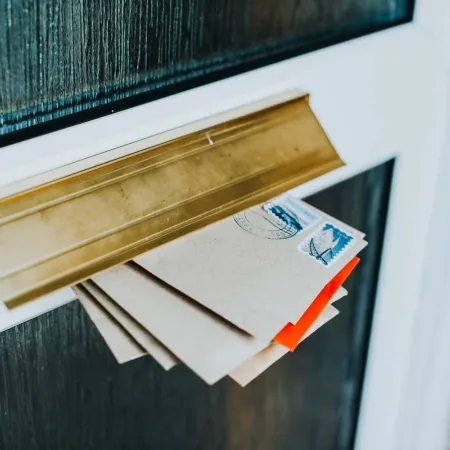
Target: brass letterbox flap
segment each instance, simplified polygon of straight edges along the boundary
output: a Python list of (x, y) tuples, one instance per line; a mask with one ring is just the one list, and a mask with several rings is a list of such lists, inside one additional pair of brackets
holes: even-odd
[(102, 161), (100, 157), (74, 165), (69, 171), (65, 168), (37, 177), (34, 181), (22, 183), (22, 188), (0, 191), (0, 278), (0, 298), (9, 307), (14, 307), (60, 288), (72, 285), (112, 266), (128, 261), (139, 254), (259, 203), (343, 165), (339, 157), (309, 106), (307, 95), (300, 95), (262, 109), (254, 108), (232, 111), (215, 119), (210, 119), (159, 135), (156, 140), (158, 144), (137, 149), (134, 143), (130, 154), (125, 147), (110, 154), (122, 155), (111, 161)]

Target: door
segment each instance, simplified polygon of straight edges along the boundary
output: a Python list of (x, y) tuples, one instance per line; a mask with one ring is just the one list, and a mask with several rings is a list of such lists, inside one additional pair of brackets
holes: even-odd
[[(301, 444), (325, 448), (350, 448), (355, 437), (356, 449), (392, 449), (433, 448), (445, 427), (432, 428), (424, 439), (422, 423), (427, 415), (435, 419), (434, 405), (426, 400), (437, 359), (429, 356), (430, 345), (439, 341), (445, 322), (436, 327), (436, 316), (418, 315), (424, 308), (444, 315), (445, 304), (438, 301), (444, 291), (443, 277), (427, 286), (427, 267), (444, 260), (443, 247), (427, 245), (434, 238), (433, 224), (441, 218), (442, 205), (433, 203), (436, 186), (443, 178), (438, 172), (446, 136), (448, 79), (438, 38), (446, 23), (436, 11), (445, 10), (444, 1), (418, 2), (414, 22), (294, 57), (292, 52), (248, 66), (249, 71), (219, 67), (221, 75), (211, 76), (208, 84), (190, 82), (179, 88), (164, 86), (151, 98), (141, 93), (142, 105), (118, 98), (118, 114), (110, 103), (101, 103), (108, 86), (90, 96), (80, 109), (72, 103), (80, 92), (76, 83), (87, 81), (84, 74), (78, 75), (56, 55), (53, 64), (69, 75), (72, 100), (61, 99), (61, 114), (26, 102), (42, 94), (51, 72), (23, 68), (25, 76), (32, 76), (34, 82), (16, 84), (31, 94), (22, 103), (12, 104), (13, 93), (4, 91), (1, 105), (8, 105), (2, 127), (4, 148), (0, 152), (1, 186), (30, 176), (286, 90), (300, 89), (311, 93), (311, 105), (348, 166), (299, 188), (301, 196), (322, 192), (311, 201), (366, 232), (369, 217), (374, 224), (371, 269), (354, 275), (351, 282), (367, 287), (365, 313), (351, 309), (361, 298), (345, 300), (347, 342), (351, 342), (349, 326), (361, 327), (360, 356), (340, 367), (340, 376), (359, 373), (345, 391), (338, 390), (323, 378), (312, 375), (322, 362), (313, 358), (314, 348), (329, 345), (336, 322), (304, 344), (312, 356), (291, 355), (274, 368), (273, 382), (256, 384), (241, 392), (225, 382), (210, 390), (197, 385), (188, 372), (174, 374), (177, 383), (157, 374), (149, 361), (137, 361), (126, 367), (117, 367), (76, 302), (1, 334), (2, 370), (2, 446), (41, 448), (42, 443), (60, 448), (73, 442), (89, 447), (109, 439), (120, 449), (129, 442), (160, 443), (167, 448), (191, 435), (193, 448), (258, 448), (260, 436), (272, 448), (293, 446), (295, 437), (301, 430)], [(5, 328), (67, 301), (72, 296), (65, 291), (9, 314), (1, 310), (0, 323)], [(4, 1), (0, 45), (7, 41), (5, 35), (23, 26), (10, 15), (9, 3)], [(52, 9), (21, 8), (21, 14), (54, 16), (60, 5)], [(78, 52), (93, 46), (88, 33), (86, 42), (65, 38)], [(54, 108), (54, 93), (67, 92), (57, 84), (44, 103)], [(2, 71), (2, 86), (11, 86), (11, 70)], [(240, 423), (233, 411), (244, 409), (249, 421)], [(95, 30), (95, 24), (75, 20), (73, 26)], [(305, 50), (313, 50), (336, 41), (329, 37)], [(289, 428), (295, 436), (281, 434), (289, 411)], [(305, 419), (313, 398), (318, 400), (312, 415)], [(15, 47), (2, 48), (1, 55), (13, 54)], [(347, 31), (347, 38), (363, 34), (361, 30)], [(295, 379), (300, 372), (307, 378), (306, 385)], [(110, 24), (119, 23), (122, 13), (110, 18)], [(149, 425), (136, 426), (147, 413)], [(260, 400), (272, 406), (266, 416)], [(113, 77), (120, 80), (118, 69), (110, 68)], [(120, 54), (123, 49), (116, 43), (111, 47)], [(73, 19), (73, 10), (67, 7), (66, 16)], [(37, 40), (35, 54), (44, 51)], [(396, 157), (395, 171), (391, 163), (380, 165)], [(144, 393), (154, 401), (149, 409)], [(383, 241), (385, 212), (387, 237)], [(366, 318), (361, 322), (355, 321), (359, 314)], [(334, 185), (347, 178), (347, 185)], [(123, 423), (136, 432), (129, 434)], [(51, 27), (41, 33), (51, 35)], [(392, 24), (401, 19), (391, 16)], [(179, 428), (171, 427), (176, 418)], [(370, 26), (367, 31), (383, 28)]]

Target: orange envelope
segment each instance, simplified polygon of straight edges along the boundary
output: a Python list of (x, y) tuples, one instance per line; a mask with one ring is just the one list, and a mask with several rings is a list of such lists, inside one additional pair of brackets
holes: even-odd
[(296, 324), (289, 323), (272, 339), (279, 344), (285, 346), (293, 352), (300, 342), (302, 338), (323, 311), (333, 296), (337, 291), (356, 266), (360, 260), (358, 257), (354, 257), (329, 281), (300, 318)]

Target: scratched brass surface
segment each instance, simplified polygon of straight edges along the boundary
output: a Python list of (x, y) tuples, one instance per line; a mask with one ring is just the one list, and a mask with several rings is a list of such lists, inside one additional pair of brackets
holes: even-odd
[(263, 201), (336, 168), (343, 164), (308, 105), (308, 97), (304, 96), (185, 136), (24, 192), (0, 200), (0, 298), (9, 307), (14, 307), (55, 290), (83, 280), (95, 273), (124, 262), (139, 254)]

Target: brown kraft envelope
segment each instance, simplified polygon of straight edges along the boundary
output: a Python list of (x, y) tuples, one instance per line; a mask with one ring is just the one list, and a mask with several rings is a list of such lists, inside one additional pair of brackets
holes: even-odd
[(268, 345), (269, 341), (261, 341), (240, 330), (200, 305), (144, 271), (137, 266), (126, 264), (97, 275), (93, 277), (94, 283), (100, 288), (184, 363), (209, 384), (213, 384), (226, 375), (232, 370)]
[(157, 340), (143, 327), (125, 311), (119, 306), (106, 294), (91, 281), (87, 281), (81, 284), (97, 301), (130, 335), (136, 342), (166, 370), (168, 370), (177, 364), (179, 361), (170, 351)]
[(120, 364), (136, 359), (147, 354), (145, 350), (137, 344), (129, 334), (110, 316), (102, 308), (89, 293), (79, 286), (72, 287), (82, 305), (104, 339), (114, 356)]
[[(229, 375), (231, 378), (243, 387), (253, 380), (289, 352), (289, 349), (275, 342), (271, 342), (271, 344), (260, 352), (233, 370)], [(303, 341), (317, 330), (339, 314), (339, 312), (334, 306), (328, 305), (320, 315), (316, 322), (312, 325), (301, 341)], [(333, 301), (336, 301), (338, 294), (336, 294)]]
[[(241, 329), (262, 341), (268, 342), (289, 322), (296, 323), (327, 282), (366, 245), (362, 233), (296, 199), (293, 204), (289, 197), (289, 209), (283, 199), (275, 200), (273, 204), (261, 205), (212, 225), (139, 256), (133, 260), (148, 271)], [(320, 245), (336, 231), (343, 243), (328, 265), (317, 260), (308, 253), (312, 237)], [(282, 227), (276, 216), (279, 206), (289, 213), (293, 208), (303, 228), (299, 231), (285, 223)]]

